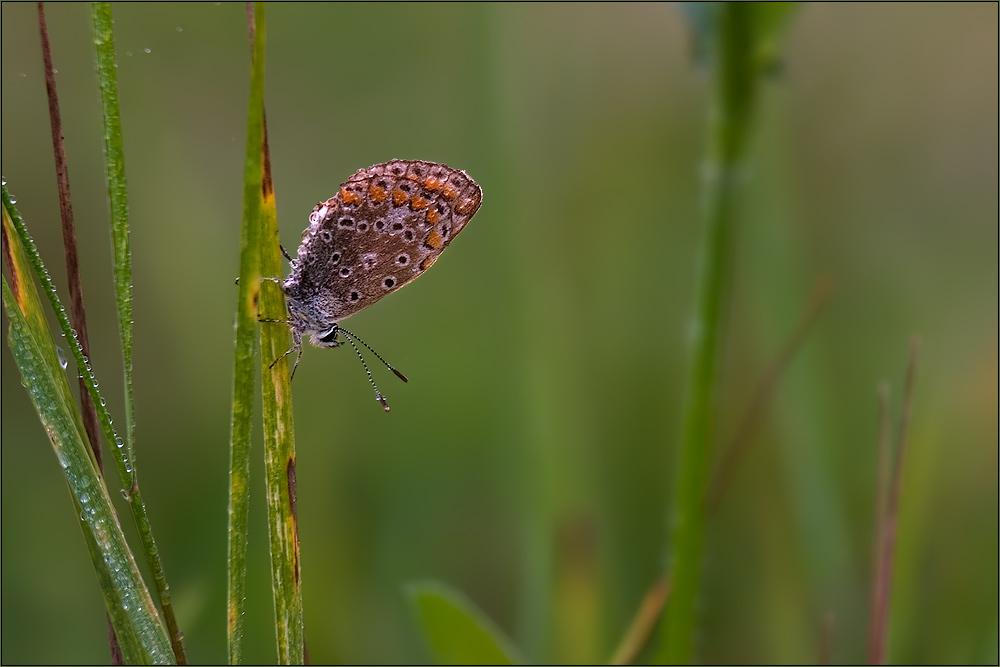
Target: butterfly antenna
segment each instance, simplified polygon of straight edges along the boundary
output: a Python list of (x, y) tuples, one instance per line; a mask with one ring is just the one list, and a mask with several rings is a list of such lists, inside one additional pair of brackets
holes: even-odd
[(344, 333), (346, 337), (354, 338), (363, 345), (371, 352), (391, 371), (404, 382), (408, 382), (407, 377), (391, 365), (366, 343), (359, 337), (338, 325), (338, 330)]
[[(382, 405), (385, 411), (388, 412), (390, 408), (385, 397), (381, 394), (365, 361), (362, 354), (350, 335), (345, 335), (345, 339), (352, 345), (362, 363), (368, 377), (369, 381), (375, 392), (376, 398)], [(344, 330), (338, 327), (340, 331)]]

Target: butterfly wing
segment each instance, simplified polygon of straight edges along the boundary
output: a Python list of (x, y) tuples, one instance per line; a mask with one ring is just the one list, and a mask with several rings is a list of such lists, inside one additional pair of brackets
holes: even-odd
[(335, 196), (315, 207), (284, 289), (294, 315), (322, 325), (331, 325), (353, 315), (412, 281), (428, 269), (456, 235), (463, 229), (482, 204), (482, 191), (478, 184), (464, 172), (434, 162), (394, 160), (359, 171), (342, 185)]

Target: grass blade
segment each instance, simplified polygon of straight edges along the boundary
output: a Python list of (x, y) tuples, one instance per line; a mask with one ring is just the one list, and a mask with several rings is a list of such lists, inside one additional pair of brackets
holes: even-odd
[[(263, 67), (254, 67), (252, 72), (247, 132), (247, 151), (244, 179), (243, 210), (240, 243), (240, 270), (238, 289), (230, 450), (230, 479), (228, 545), (228, 597), (227, 640), (229, 665), (241, 664), (247, 562), (250, 458), (253, 412), (254, 365), (254, 347), (257, 323), (257, 306), (260, 296), (260, 262), (261, 152), (259, 148), (263, 142), (262, 112)], [(254, 20), (248, 16), (252, 30)]]
[[(63, 241), (71, 319), (73, 326), (76, 330), (84, 356), (90, 358), (89, 336), (86, 318), (78, 249), (68, 172), (68, 168), (55, 75), (43, 1), (37, 5), (53, 148)], [(99, 472), (104, 476), (103, 450), (101, 443), (99, 422), (95, 406), (87, 390), (84, 378), (81, 373), (78, 377), (80, 404), (85, 429)], [(125, 663), (110, 618), (106, 617), (111, 663), (117, 665)]]
[[(920, 346), (919, 338), (914, 338), (911, 343), (903, 396), (903, 403), (895, 449), (891, 456), (892, 460), (890, 478), (887, 486), (882, 483), (884, 472), (881, 468), (884, 461), (886, 447), (885, 426), (880, 437), (880, 452), (879, 491), (885, 491), (876, 498), (877, 509), (882, 513), (877, 519), (877, 557), (876, 568), (873, 574), (872, 615), (870, 619), (870, 630), (867, 663), (879, 665), (886, 664), (891, 593), (902, 481), (903, 467), (912, 416), (912, 404), (917, 358)], [(883, 424), (887, 416), (887, 410), (883, 409)]]
[[(249, 452), (236, 449), (249, 447), (249, 425), (236, 425), (236, 409), (248, 410), (252, 404), (244, 393), (251, 384), (251, 366), (247, 361), (252, 350), (252, 340), (240, 336), (253, 332), (257, 316), (281, 320), (284, 315), (284, 298), (279, 288), (260, 276), (275, 277), (281, 274), (279, 241), (263, 104), (264, 60), (266, 41), (266, 7), (262, 2), (253, 5), (251, 36), (254, 57), (249, 105), (244, 183), (244, 210), (237, 343), (237, 376), (235, 380), (231, 500), (230, 571), (230, 660), (239, 661), (240, 614), (245, 578), (245, 552), (246, 498), (238, 496), (237, 483), (242, 476), (244, 488), (249, 466)], [(304, 658), (304, 650), (299, 551), (296, 511), (294, 432), (291, 411), (290, 379), (286, 364), (271, 364), (288, 349), (288, 327), (276, 325), (260, 328), (260, 336), (266, 488), (278, 659), (279, 664), (301, 664)], [(247, 402), (237, 407), (236, 392), (241, 392), (238, 400)], [(236, 443), (237, 434), (247, 442)]]
[[(296, 505), (296, 466), (290, 378), (287, 363), (272, 363), (288, 349), (290, 341), (287, 327), (278, 323), (260, 328), (263, 427), (266, 483), (272, 576), (278, 646), (278, 659), (280, 664), (301, 664), (304, 660), (304, 636)], [(260, 246), (260, 269), (264, 277), (281, 276), (282, 270), (275, 198), (271, 176), (267, 129), (263, 103), (263, 80), (266, 27), (265, 3), (254, 3), (254, 81), (260, 80), (260, 97), (250, 101), (260, 114), (260, 142), (253, 145), (248, 141), (248, 156), (255, 147), (260, 159), (255, 192), (259, 202)], [(281, 319), (286, 315), (284, 295), (274, 282), (264, 281), (266, 285), (260, 288), (260, 313), (263, 318)]]
[(740, 171), (750, 131), (758, 81), (770, 64), (767, 47), (774, 43), (779, 30), (786, 22), (789, 10), (780, 3), (733, 3), (698, 5), (691, 9), (693, 27), (698, 30), (711, 70), (712, 89), (708, 128), (709, 135), (703, 185), (702, 222), (705, 234), (699, 270), (693, 329), (691, 358), (685, 389), (681, 440), (677, 459), (670, 539), (670, 573), (674, 587), (661, 626), (662, 641), (656, 662), (682, 665), (690, 661), (706, 519), (706, 492), (710, 469), (713, 429), (716, 419), (715, 401), (724, 316), (727, 299)]
[(670, 583), (666, 577), (660, 577), (647, 592), (628, 629), (616, 650), (609, 664), (614, 665), (626, 665), (633, 664), (638, 660), (654, 632), (669, 595)]
[(423, 635), (434, 660), (437, 664), (523, 664), (523, 660), (511, 642), (489, 617), (457, 590), (439, 583), (426, 582), (413, 584), (408, 587), (408, 593), (419, 621)]
[(106, 171), (110, 199), (116, 297), (123, 356), (127, 446), (132, 465), (129, 489), (129, 500), (148, 566), (152, 574), (175, 656), (179, 664), (186, 664), (186, 655), (181, 632), (177, 623), (167, 582), (143, 501), (139, 493), (135, 465), (135, 422), (133, 402), (132, 365), (132, 284), (126, 181), (114, 47), (113, 23), (110, 3), (92, 3), (92, 16), (103, 111)]
[(40, 301), (31, 278), (28, 255), (22, 241), (27, 235), (15, 226), (14, 219), (20, 221), (3, 186), (3, 253), (11, 283), (4, 279), (2, 284), (4, 305), (10, 321), (9, 344), (26, 387), (63, 469), (100, 585), (104, 600), (124, 658), (129, 663), (169, 664), (173, 659), (167, 634), (127, 545), (91, 451), (85, 442), (83, 423), (42, 312)]

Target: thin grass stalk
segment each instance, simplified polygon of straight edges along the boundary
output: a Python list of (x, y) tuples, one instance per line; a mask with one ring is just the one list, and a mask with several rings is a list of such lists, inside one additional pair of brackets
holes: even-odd
[(885, 499), (884, 518), (881, 522), (880, 555), (875, 583), (876, 591), (875, 613), (871, 621), (868, 660), (869, 664), (886, 665), (891, 593), (902, 481), (903, 467), (912, 417), (912, 402), (917, 359), (920, 346), (920, 339), (914, 338), (911, 343), (904, 388), (902, 409), (895, 449), (892, 456), (892, 469), (888, 492)]
[(768, 365), (756, 387), (749, 405), (730, 444), (723, 455), (710, 483), (707, 502), (708, 514), (714, 513), (730, 484), (738, 466), (750, 448), (760, 420), (780, 381), (793, 359), (804, 343), (823, 310), (833, 290), (833, 282), (829, 276), (823, 276), (815, 285), (809, 300), (795, 327), (778, 352)]
[(670, 541), (670, 573), (674, 585), (661, 628), (662, 643), (656, 661), (668, 664), (686, 664), (690, 660), (705, 529), (707, 488), (710, 467), (713, 430), (716, 419), (715, 402), (724, 313), (726, 305), (739, 170), (747, 142), (756, 87), (757, 73), (753, 56), (753, 6), (740, 3), (720, 3), (710, 8), (712, 25), (708, 47), (712, 63), (712, 87), (709, 115), (707, 160), (704, 166), (702, 215), (705, 237), (699, 269), (691, 359), (685, 392)]
[(881, 603), (880, 597), (882, 576), (880, 571), (882, 562), (883, 536), (888, 498), (891, 460), (890, 393), (890, 388), (887, 382), (882, 382), (878, 389), (878, 429), (876, 463), (876, 485), (874, 501), (875, 508), (874, 515), (872, 541), (871, 590), (870, 590), (868, 653), (869, 659), (877, 654), (876, 638), (878, 634), (877, 620)]
[(132, 373), (132, 281), (126, 181), (117, 82), (111, 3), (92, 3), (92, 14), (103, 111), (106, 171), (110, 203), (116, 298), (123, 355), (126, 426), (129, 457), (132, 462), (128, 495), (137, 528), (149, 568), (152, 574), (175, 656), (178, 664), (186, 664), (186, 655), (182, 637), (173, 608), (169, 589), (143, 501), (139, 493), (135, 464), (135, 426)]
[(670, 587), (670, 582), (665, 576), (661, 576), (654, 583), (644, 597), (633, 619), (609, 663), (611, 665), (628, 665), (633, 664), (639, 659), (654, 633), (669, 595)]
[(831, 664), (831, 660), (834, 628), (834, 616), (832, 611), (828, 611), (823, 616), (818, 656), (818, 665), (827, 665)]
[[(53, 149), (67, 277), (71, 321), (77, 332), (84, 355), (89, 358), (89, 339), (83, 293), (67, 163), (53, 62), (43, 2), (38, 2), (37, 6)], [(104, 476), (103, 450), (101, 446), (100, 431), (96, 409), (81, 375), (78, 379), (81, 411), (86, 434), (100, 474)], [(107, 630), (111, 663), (115, 665), (124, 664), (121, 649), (116, 637), (110, 615), (106, 614)]]

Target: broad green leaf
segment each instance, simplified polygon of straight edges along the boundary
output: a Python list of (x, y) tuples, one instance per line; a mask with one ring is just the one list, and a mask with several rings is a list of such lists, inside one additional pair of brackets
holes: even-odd
[(432, 582), (410, 584), (408, 589), (423, 635), (434, 660), (439, 664), (524, 664), (523, 660), (514, 645), (486, 614), (479, 609), (459, 591), (440, 583)]

